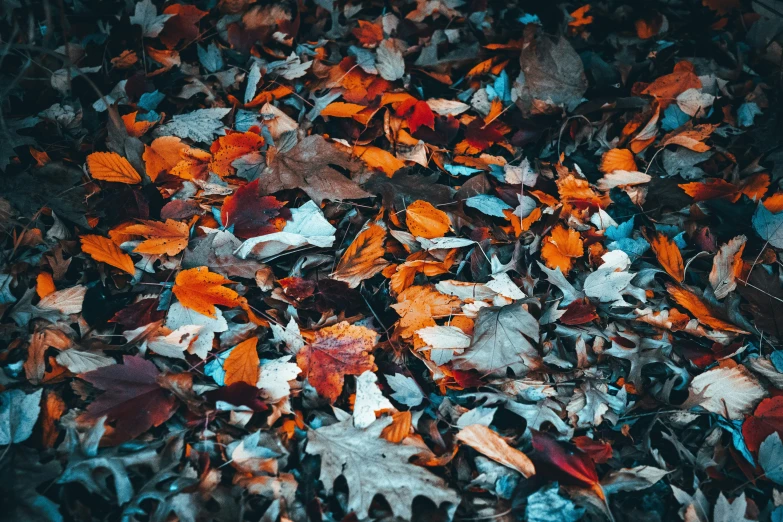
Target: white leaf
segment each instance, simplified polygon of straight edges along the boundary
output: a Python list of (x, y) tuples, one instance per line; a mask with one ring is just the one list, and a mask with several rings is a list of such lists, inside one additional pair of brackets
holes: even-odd
[(215, 333), (224, 332), (228, 330), (228, 325), (222, 314), (221, 310), (216, 309), (216, 318), (211, 318), (189, 309), (177, 302), (172, 304), (167, 314), (165, 325), (171, 329), (177, 329), (184, 326), (193, 325), (201, 327), (197, 339), (192, 343), (188, 349), (188, 353), (196, 355), (201, 359), (205, 359), (212, 348), (213, 341)]
[(263, 362), (260, 371), (257, 387), (264, 392), (264, 398), (269, 401), (275, 402), (288, 397), (290, 393), (290, 386), (289, 382), (297, 378), (301, 370), (297, 364), (289, 362), (292, 356), (286, 356), (279, 359)]
[(616, 170), (612, 172), (605, 174), (604, 177), (598, 180), (597, 185), (598, 189), (602, 191), (607, 191), (619, 186), (630, 186), (642, 184), (650, 182), (652, 178), (650, 175), (641, 172), (633, 171)]
[(426, 102), (432, 111), (440, 115), (449, 115), (456, 116), (468, 110), (470, 106), (462, 102), (456, 100), (440, 99), (428, 99)]
[(82, 285), (75, 286), (51, 293), (39, 301), (38, 307), (45, 310), (55, 310), (67, 315), (81, 313), (85, 294), (87, 289)]
[(40, 402), (43, 389), (39, 389), (28, 395), (17, 389), (0, 392), (0, 446), (23, 442), (30, 437), (40, 412)]
[(232, 110), (229, 108), (211, 108), (209, 109), (199, 109), (186, 114), (182, 114), (173, 116), (172, 120), (165, 124), (157, 127), (153, 132), (156, 137), (173, 135), (182, 138), (187, 138), (197, 142), (210, 143), (218, 136), (225, 135), (222, 119)]
[(202, 327), (195, 325), (184, 325), (164, 336), (159, 336), (149, 340), (147, 343), (149, 349), (162, 356), (181, 359), (185, 359), (184, 354), (199, 333)]
[(710, 412), (719, 414), (731, 420), (743, 419), (746, 414), (750, 413), (757, 403), (768, 394), (765, 387), (743, 366), (734, 367), (719, 367), (703, 373), (694, 378), (689, 387), (689, 397), (682, 405), (683, 409), (699, 406)]
[(377, 50), (376, 63), (376, 67), (381, 77), (386, 80), (393, 81), (401, 79), (405, 73), (405, 64), (403, 56), (392, 40), (385, 39), (380, 43)]
[(371, 371), (367, 370), (358, 377), (356, 383), (356, 396), (354, 406), (353, 418), (354, 426), (358, 428), (365, 428), (371, 425), (376, 419), (376, 413), (385, 410), (394, 410), (393, 406), (386, 397), (385, 398), (377, 385), (377, 376)]
[(273, 342), (284, 342), (291, 353), (296, 354), (306, 344), (301, 335), (298, 325), (295, 320), (291, 317), (288, 324), (284, 327), (276, 323), (271, 323), (270, 325), (273, 335)]
[(402, 374), (386, 375), (387, 382), (394, 391), (392, 397), (398, 402), (411, 408), (420, 405), (425, 396), (418, 385), (415, 380)]
[(161, 32), (166, 21), (174, 15), (169, 14), (157, 15), (157, 9), (151, 0), (144, 0), (136, 4), (134, 14), (130, 18), (130, 22), (134, 25), (139, 25), (142, 29), (142, 33), (144, 37), (156, 37)]
[(709, 276), (709, 280), (717, 299), (723, 299), (732, 291), (736, 288), (735, 271), (736, 265), (741, 262), (741, 253), (747, 240), (746, 236), (741, 235), (732, 239), (726, 244), (722, 246), (713, 261), (713, 266)]
[(115, 364), (115, 360), (111, 358), (101, 354), (73, 349), (67, 349), (59, 352), (55, 360), (61, 365), (66, 367), (70, 371), (75, 374), (85, 373), (103, 367)]

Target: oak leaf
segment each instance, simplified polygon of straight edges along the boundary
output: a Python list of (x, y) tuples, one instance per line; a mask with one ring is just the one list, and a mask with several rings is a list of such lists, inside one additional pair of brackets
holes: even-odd
[(386, 226), (381, 222), (368, 222), (359, 233), (343, 254), (335, 270), (330, 277), (348, 284), (350, 288), (356, 288), (364, 280), (372, 277), (391, 264), (383, 258), (385, 253), (384, 246), (386, 235)]
[(105, 181), (129, 184), (137, 184), (141, 182), (141, 177), (127, 159), (114, 152), (96, 152), (87, 156), (87, 163), (91, 176), (95, 179)]
[(162, 255), (163, 254), (173, 256), (179, 253), (187, 247), (189, 239), (189, 229), (188, 224), (169, 219), (164, 222), (158, 221), (142, 221), (142, 223), (128, 226), (123, 229), (123, 233), (143, 236), (147, 238), (138, 245), (133, 251), (144, 254)]
[(219, 274), (209, 271), (208, 267), (203, 266), (181, 271), (177, 276), (172, 291), (182, 305), (208, 317), (216, 318), (216, 305), (232, 307), (239, 306), (242, 300), (234, 290), (220, 285), (232, 283), (232, 281)]
[(80, 237), (82, 251), (89, 255), (96, 261), (103, 262), (127, 272), (132, 275), (135, 275), (135, 267), (132, 258), (121, 250), (111, 239), (96, 235), (86, 235)]
[(410, 458), (420, 452), (420, 448), (412, 445), (394, 444), (380, 437), (383, 430), (393, 422), (390, 417), (375, 422), (365, 430), (351, 426), (351, 420), (309, 431), (306, 453), (321, 456), (320, 479), (328, 491), (332, 491), (336, 479), (343, 475), (349, 490), (347, 509), (356, 513), (361, 520), (367, 518), (373, 498), (378, 494), (383, 495), (396, 516), (408, 521), (412, 515), (412, 505), (414, 497), (421, 495), (428, 497), (438, 504), (447, 502), (456, 506), (460, 497), (448, 487), (442, 479), (423, 468), (409, 462)]
[(260, 360), (256, 349), (258, 338), (253, 337), (240, 343), (233, 349), (228, 357), (223, 364), (223, 368), (226, 372), (224, 382), (226, 386), (239, 382), (243, 382), (255, 386), (258, 381)]
[(365, 371), (374, 369), (374, 358), (370, 353), (376, 344), (377, 333), (365, 327), (352, 325), (344, 321), (333, 326), (320, 329), (316, 332), (314, 341), (300, 350), (297, 355), (297, 363), (308, 379), (320, 395), (334, 402), (342, 391), (345, 375), (359, 375)]

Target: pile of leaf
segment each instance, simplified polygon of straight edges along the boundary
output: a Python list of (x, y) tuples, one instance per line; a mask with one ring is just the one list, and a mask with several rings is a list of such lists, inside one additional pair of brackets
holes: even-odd
[(0, 103), (0, 518), (18, 521), (240, 521), (463, 520), (711, 522), (783, 520), (783, 271), (782, 99), (783, 1), (707, 0), (560, 2), (464, 0), (228, 0), (191, 2), (66, 0), (59, 2), (7, 2), (2, 20)]

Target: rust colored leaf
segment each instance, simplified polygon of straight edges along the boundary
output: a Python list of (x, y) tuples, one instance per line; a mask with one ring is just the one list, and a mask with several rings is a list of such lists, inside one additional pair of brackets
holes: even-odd
[(610, 173), (617, 170), (628, 171), (636, 171), (637, 167), (633, 152), (627, 149), (611, 149), (603, 154), (600, 169), (602, 173)]
[(421, 200), (417, 200), (409, 205), (406, 209), (406, 224), (410, 233), (417, 237), (423, 237), (429, 239), (443, 237), (450, 229), (451, 225), (451, 221), (446, 213), (436, 208), (428, 202)]
[(241, 187), (232, 195), (225, 199), (221, 211), (221, 220), (226, 228), (233, 227), (234, 234), (238, 237), (246, 239), (276, 232), (282, 229), (285, 224), (285, 220), (291, 219), (291, 211), (273, 196), (260, 196), (258, 191), (259, 181), (256, 180)]
[(213, 143), (210, 150), (212, 154), (212, 158), (209, 165), (210, 170), (222, 177), (233, 175), (237, 169), (231, 165), (236, 160), (250, 153), (258, 151), (264, 143), (264, 139), (257, 133), (250, 131), (242, 133), (228, 131), (227, 135), (219, 138)]
[(385, 254), (384, 243), (386, 236), (386, 229), (384, 225), (374, 222), (368, 222), (345, 251), (342, 256), (335, 270), (330, 277), (348, 284), (350, 288), (356, 288), (363, 280), (369, 279), (391, 264), (383, 258)]
[(719, 330), (740, 333), (748, 333), (743, 330), (715, 316), (715, 311), (696, 294), (680, 286), (667, 284), (667, 290), (669, 294), (678, 304), (682, 306), (697, 318), (701, 323), (714, 329)]
[(297, 355), (297, 363), (309, 381), (316, 389), (320, 395), (334, 402), (341, 393), (346, 375), (358, 375), (374, 368), (374, 358), (370, 353), (376, 344), (377, 333), (365, 327), (352, 325), (344, 321), (333, 326), (320, 329), (316, 333), (314, 341), (301, 349)]

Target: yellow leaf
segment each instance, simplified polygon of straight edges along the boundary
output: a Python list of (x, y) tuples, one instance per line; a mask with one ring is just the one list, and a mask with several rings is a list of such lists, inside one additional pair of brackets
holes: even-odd
[(234, 290), (221, 286), (232, 282), (219, 274), (210, 272), (207, 267), (202, 266), (182, 271), (177, 275), (172, 291), (182, 305), (206, 316), (216, 318), (215, 305), (220, 305), (232, 307), (242, 305), (242, 300)]
[(96, 152), (87, 156), (87, 163), (90, 173), (94, 179), (105, 181), (129, 184), (136, 184), (141, 182), (141, 177), (138, 173), (128, 161), (117, 153), (111, 152)]
[(541, 250), (541, 256), (544, 260), (546, 265), (552, 269), (559, 267), (563, 274), (567, 275), (572, 267), (575, 259), (584, 255), (584, 249), (583, 242), (580, 235), (577, 231), (565, 228), (561, 225), (557, 225), (552, 231), (550, 235), (544, 238)]
[(449, 231), (451, 224), (449, 217), (446, 213), (436, 208), (428, 202), (421, 200), (417, 200), (407, 207), (406, 212), (406, 224), (410, 233), (417, 237), (423, 237), (427, 239), (442, 237)]
[(140, 224), (132, 225), (124, 227), (123, 233), (128, 234), (139, 235), (149, 238), (137, 246), (134, 251), (139, 253), (159, 255), (164, 254), (171, 256), (176, 255), (187, 247), (189, 238), (189, 229), (188, 225), (168, 218), (165, 222), (149, 221), (144, 221)]
[(364, 280), (372, 277), (391, 264), (383, 258), (385, 253), (384, 242), (386, 235), (386, 228), (376, 223), (370, 222), (363, 228), (343, 254), (335, 270), (330, 276), (333, 279), (346, 282), (351, 288), (355, 288)]
[(135, 267), (132, 258), (121, 250), (118, 245), (108, 238), (96, 235), (85, 235), (80, 238), (83, 252), (89, 255), (96, 261), (105, 263), (125, 271), (132, 275), (135, 275)]
[(683, 281), (684, 277), (684, 265), (682, 256), (676, 244), (664, 234), (656, 233), (654, 237), (649, 240), (652, 249), (661, 265), (670, 276), (675, 279), (678, 283)]
[(239, 382), (243, 382), (256, 387), (259, 375), (259, 364), (260, 360), (256, 349), (258, 338), (253, 337), (242, 342), (235, 347), (225, 361), (223, 367), (225, 371), (225, 377), (224, 382), (226, 386)]

